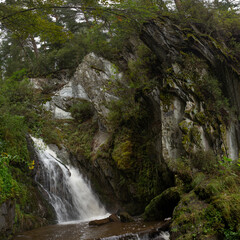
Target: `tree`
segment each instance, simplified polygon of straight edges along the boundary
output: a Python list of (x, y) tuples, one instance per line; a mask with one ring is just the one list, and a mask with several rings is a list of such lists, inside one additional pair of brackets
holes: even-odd
[[(0, 18), (1, 28), (5, 33), (5, 40), (2, 45), (2, 70), (9, 76), (14, 71), (11, 67), (16, 62), (20, 63), (34, 74), (46, 74), (54, 70), (58, 70), (64, 67), (71, 67), (79, 63), (82, 57), (90, 51), (95, 51), (110, 52), (114, 49), (119, 49), (129, 35), (134, 33), (136, 29), (140, 29), (142, 22), (153, 17), (158, 8), (159, 1), (150, 0), (126, 1), (101, 1), (101, 5), (98, 0), (84, 0), (80, 3), (76, 0), (66, 0), (30, 1), (8, 0), (0, 4)], [(4, 53), (7, 49), (11, 50), (8, 54), (9, 58), (5, 58)], [(108, 51), (105, 51), (107, 46), (109, 46)], [(20, 70), (18, 67), (14, 70)], [(12, 47), (7, 46), (9, 43)]]

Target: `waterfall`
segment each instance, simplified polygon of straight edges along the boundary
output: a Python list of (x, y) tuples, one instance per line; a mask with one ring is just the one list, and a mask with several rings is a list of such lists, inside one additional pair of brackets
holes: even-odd
[(61, 223), (71, 221), (80, 220), (84, 221), (94, 219), (101, 218), (107, 214), (106, 210), (104, 208), (99, 202), (91, 189), (90, 185), (84, 180), (82, 176), (77, 169), (73, 167), (69, 164), (65, 164), (61, 162), (61, 160), (57, 158), (56, 153), (49, 148), (42, 140), (32, 137), (39, 160), (39, 165), (40, 171), (37, 172), (35, 180), (40, 184), (43, 190), (46, 194), (51, 204), (55, 210), (58, 222)]

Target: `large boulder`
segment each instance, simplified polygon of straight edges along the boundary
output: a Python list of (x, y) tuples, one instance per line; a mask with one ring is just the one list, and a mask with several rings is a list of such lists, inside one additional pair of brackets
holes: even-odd
[(180, 200), (180, 191), (175, 187), (166, 190), (158, 196), (153, 199), (145, 209), (144, 215), (144, 219), (148, 221), (153, 220), (164, 220), (164, 219), (172, 216), (174, 208), (175, 208)]

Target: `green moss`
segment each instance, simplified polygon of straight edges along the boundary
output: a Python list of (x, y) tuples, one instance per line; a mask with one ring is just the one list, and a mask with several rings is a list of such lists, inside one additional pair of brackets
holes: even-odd
[(117, 165), (118, 169), (124, 170), (131, 169), (133, 165), (133, 144), (132, 144), (130, 136), (124, 136), (124, 138), (120, 139), (115, 139), (114, 150), (113, 148), (112, 157)]
[(182, 143), (184, 147), (185, 150), (190, 153), (191, 151), (192, 153), (193, 143), (191, 141), (191, 127), (188, 128), (188, 127), (181, 125), (181, 127), (180, 127), (183, 132), (182, 139)]
[(216, 209), (213, 205), (209, 204), (207, 208), (204, 211), (204, 215), (207, 221), (204, 227), (204, 232), (210, 232), (214, 231), (217, 232), (221, 232), (224, 227), (225, 227), (224, 222), (222, 218), (222, 213)]
[(227, 224), (230, 228), (236, 230), (234, 231), (239, 231), (240, 229), (240, 193), (231, 194), (224, 192), (226, 193), (222, 193), (217, 196), (213, 198), (213, 204), (219, 212), (221, 212), (223, 218)]
[(180, 192), (181, 192), (180, 188), (179, 188), (173, 187), (175, 188), (170, 188), (166, 190), (158, 196), (151, 200), (150, 204), (145, 208), (144, 215), (144, 219), (148, 221), (153, 220), (162, 220), (167, 217), (171, 217), (173, 212), (174, 207), (177, 205), (180, 199)]
[(193, 179), (192, 183), (191, 183), (193, 188), (197, 187), (198, 186), (205, 180), (206, 176), (204, 173), (200, 172), (196, 174)]
[(195, 34), (189, 33), (187, 35), (188, 40), (190, 37), (192, 39), (200, 44), (201, 44), (201, 43), (197, 37), (198, 36), (193, 35)]
[(188, 153), (192, 153), (194, 149), (195, 152), (197, 147), (197, 149), (201, 149), (201, 134), (199, 128), (200, 127), (196, 125), (195, 126), (193, 122), (184, 120), (183, 121), (179, 123), (179, 126), (182, 132), (183, 132), (182, 137), (182, 143), (185, 149)]
[[(207, 236), (218, 239), (224, 236), (234, 236), (228, 239), (239, 239), (233, 237), (238, 235), (240, 224), (240, 205), (239, 174), (234, 168), (228, 169), (220, 173), (216, 165), (214, 170), (209, 173), (200, 172), (194, 175), (191, 185), (193, 190), (188, 193), (181, 195), (181, 200), (175, 209), (173, 214), (172, 235), (174, 239), (187, 239), (191, 234), (197, 236), (197, 239), (207, 239)], [(189, 183), (183, 182), (185, 186)], [(186, 189), (183, 185), (182, 189)]]
[(197, 112), (195, 115), (196, 119), (201, 125), (205, 125), (208, 121), (208, 119), (204, 112)]
[(211, 237), (214, 239), (218, 239), (219, 232), (221, 232), (225, 225), (220, 212), (214, 207), (198, 199), (194, 192), (190, 192), (189, 194), (183, 195), (179, 205), (175, 208), (173, 217), (172, 232), (172, 236), (176, 239), (211, 239)]
[(206, 208), (207, 204), (203, 202), (198, 199), (194, 192), (190, 192), (190, 193), (183, 195), (178, 205), (175, 209), (173, 214), (172, 233), (172, 237), (175, 239), (188, 239), (189, 236), (193, 235), (197, 236), (202, 235), (206, 235), (206, 231), (204, 231), (204, 227), (206, 223), (205, 214), (203, 210), (204, 209)]

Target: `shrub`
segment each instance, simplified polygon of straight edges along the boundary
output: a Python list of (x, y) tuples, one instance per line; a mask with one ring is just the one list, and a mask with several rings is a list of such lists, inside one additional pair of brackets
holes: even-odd
[(191, 158), (191, 162), (192, 166), (198, 169), (199, 170), (203, 171), (210, 172), (214, 170), (217, 163), (217, 158), (212, 151), (197, 151), (196, 153), (192, 154)]
[(73, 118), (77, 120), (77, 121), (81, 123), (89, 119), (93, 116), (94, 113), (93, 108), (91, 103), (87, 101), (81, 101), (74, 104), (73, 105), (70, 110), (71, 113)]
[(5, 200), (13, 197), (20, 196), (20, 187), (15, 179), (14, 180), (9, 167), (9, 162), (14, 160), (15, 157), (11, 157), (13, 156), (6, 154), (8, 153), (2, 153), (0, 156), (0, 203), (4, 202)]

